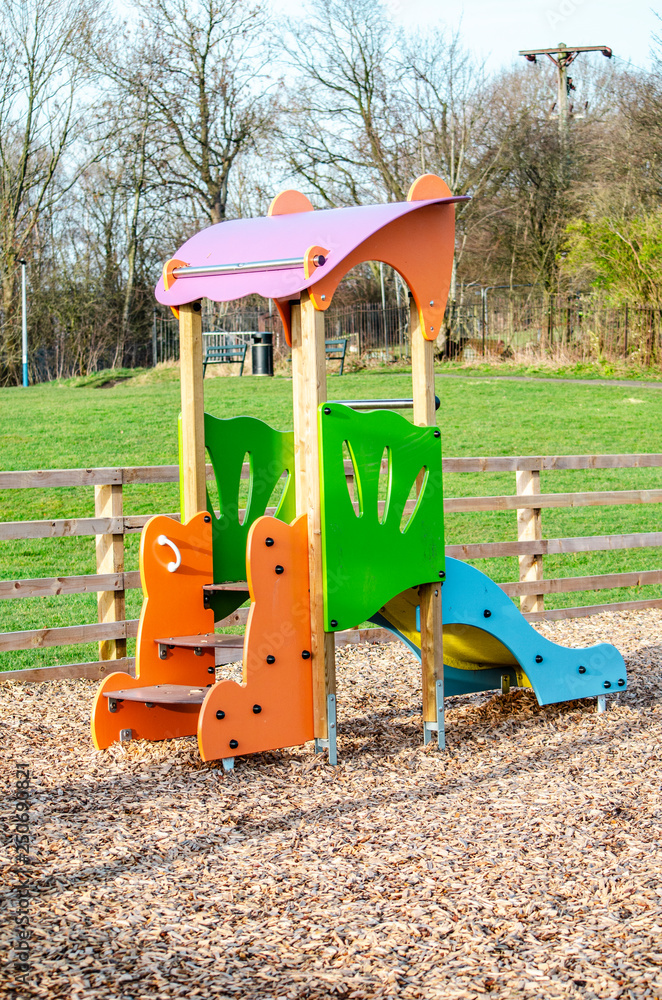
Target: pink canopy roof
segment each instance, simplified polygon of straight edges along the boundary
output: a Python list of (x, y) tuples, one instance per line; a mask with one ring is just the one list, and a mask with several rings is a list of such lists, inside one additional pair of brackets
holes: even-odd
[(195, 276), (177, 276), (166, 292), (162, 276), (155, 289), (156, 299), (165, 305), (176, 307), (205, 297), (217, 301), (229, 301), (254, 293), (273, 299), (297, 298), (302, 290), (310, 287), (330, 273), (345, 258), (371, 236), (401, 217), (430, 205), (468, 200), (461, 197), (441, 197), (425, 200), (278, 215), (220, 223), (203, 230), (184, 243), (174, 256), (189, 266), (234, 264), (303, 257), (311, 246), (321, 247), (328, 251), (325, 264), (318, 266), (307, 280), (302, 266), (290, 269)]

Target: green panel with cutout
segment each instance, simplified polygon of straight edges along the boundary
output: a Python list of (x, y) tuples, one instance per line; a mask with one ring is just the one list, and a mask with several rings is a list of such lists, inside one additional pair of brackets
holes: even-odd
[[(342, 404), (325, 403), (319, 408), (325, 620), (326, 631), (348, 629), (370, 618), (390, 599), (412, 586), (439, 581), (444, 573), (444, 546), (441, 441), (438, 429), (416, 427), (400, 414), (390, 411), (358, 412)], [(422, 470), (425, 478), (414, 510), (407, 520), (405, 505)], [(353, 462), (357, 509), (353, 505), (345, 474), (344, 460), (347, 456)], [(380, 476), (380, 468), (386, 448), (388, 463), (388, 474)], [(385, 501), (384, 514), (379, 514), (378, 501)]]
[[(218, 492), (220, 513), (217, 517), (208, 491), (207, 508), (212, 515), (213, 570), (215, 583), (241, 581), (246, 579), (246, 549), (248, 532), (254, 521), (263, 515), (268, 506), (276, 506), (275, 516), (289, 524), (295, 516), (293, 433), (277, 431), (257, 418), (242, 416), (224, 419), (204, 413), (205, 445), (213, 470)], [(248, 592), (223, 591), (212, 594), (211, 601), (217, 621), (231, 613), (248, 598)], [(274, 503), (274, 495), (283, 473), (287, 473), (284, 488)], [(250, 464), (249, 480), (240, 480), (244, 459)], [(247, 486), (247, 498), (240, 508), (240, 490), (242, 482)], [(241, 509), (243, 523), (239, 522)]]

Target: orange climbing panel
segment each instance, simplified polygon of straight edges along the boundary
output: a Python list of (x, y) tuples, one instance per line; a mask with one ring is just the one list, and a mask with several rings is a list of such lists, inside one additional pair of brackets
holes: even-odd
[(215, 685), (205, 698), (198, 721), (198, 744), (203, 760), (212, 760), (301, 744), (313, 738), (313, 717), (307, 519), (304, 514), (289, 525), (266, 515), (256, 520), (249, 533), (247, 551), (248, 583), (252, 602), (245, 639), (242, 684), (227, 679)]
[(154, 638), (214, 632), (214, 611), (205, 609), (203, 587), (213, 581), (211, 518), (206, 512), (200, 512), (184, 524), (162, 515), (151, 518), (145, 526), (141, 537), (140, 556), (141, 581), (144, 595), (137, 638), (135, 679), (122, 672), (115, 672), (104, 679), (97, 692), (92, 710), (92, 737), (96, 749), (102, 749), (119, 740), (121, 730), (131, 730), (131, 739), (160, 740), (196, 734), (199, 705), (184, 698), (181, 703), (156, 704), (149, 700), (137, 701), (111, 698), (112, 692), (146, 688), (152, 685), (185, 685), (190, 688), (205, 688), (215, 680), (215, 649), (202, 643), (198, 656), (193, 648), (167, 648), (165, 660), (161, 658)]

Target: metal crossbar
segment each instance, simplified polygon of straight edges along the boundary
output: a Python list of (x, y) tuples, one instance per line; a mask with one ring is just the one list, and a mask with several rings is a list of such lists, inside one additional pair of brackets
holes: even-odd
[[(389, 399), (335, 400), (333, 402), (345, 405), (355, 410), (360, 411), (393, 410), (413, 409), (413, 398), (393, 398)], [(435, 410), (438, 410), (440, 406), (440, 398), (435, 395)]]
[[(221, 275), (303, 268), (305, 263), (304, 257), (271, 260), (211, 265), (183, 265), (176, 268), (172, 271), (175, 278)], [(326, 262), (326, 257), (320, 253), (313, 256), (312, 261), (314, 267), (323, 266)]]

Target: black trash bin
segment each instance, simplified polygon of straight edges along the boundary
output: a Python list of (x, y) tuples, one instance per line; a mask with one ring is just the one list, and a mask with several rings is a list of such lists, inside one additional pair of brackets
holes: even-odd
[(252, 361), (252, 371), (253, 375), (266, 376), (273, 376), (273, 333), (261, 333), (254, 335), (251, 351)]

